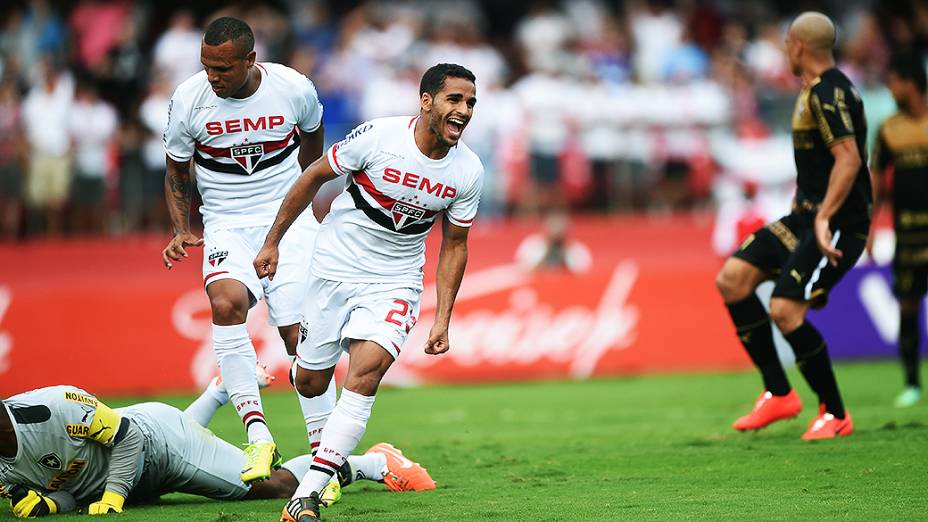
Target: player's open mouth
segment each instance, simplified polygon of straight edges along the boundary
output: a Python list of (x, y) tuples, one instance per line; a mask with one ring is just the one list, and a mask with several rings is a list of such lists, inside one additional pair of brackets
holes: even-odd
[(466, 122), (462, 119), (457, 117), (453, 117), (448, 119), (448, 125), (449, 133), (453, 139), (458, 139), (460, 138), (466, 124)]

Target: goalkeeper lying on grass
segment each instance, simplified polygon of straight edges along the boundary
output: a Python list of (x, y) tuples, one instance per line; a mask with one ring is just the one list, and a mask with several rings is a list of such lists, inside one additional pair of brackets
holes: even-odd
[[(285, 462), (280, 469), (274, 470), (269, 480), (248, 485), (241, 482), (240, 473), (245, 461), (245, 453), (203, 428), (223, 402), (224, 390), (215, 380), (207, 392), (184, 412), (162, 403), (144, 403), (113, 410), (88, 393), (72, 386), (55, 386), (26, 392), (0, 402), (0, 495), (10, 497), (13, 514), (20, 517), (39, 516), (68, 512), (88, 504), (87, 511), (91, 515), (122, 511), (127, 498), (132, 502), (154, 501), (162, 494), (180, 492), (227, 500), (290, 498), (312, 461), (312, 455), (303, 455)], [(403, 490), (402, 469), (390, 469), (384, 447), (391, 451), (393, 447), (382, 443), (363, 456), (352, 456), (325, 490), (327, 505), (340, 498), (340, 486), (357, 479), (386, 481), (391, 490)]]

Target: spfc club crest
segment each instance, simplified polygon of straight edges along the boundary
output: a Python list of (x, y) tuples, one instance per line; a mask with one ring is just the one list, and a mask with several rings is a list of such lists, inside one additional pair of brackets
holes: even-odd
[(221, 264), (228, 256), (228, 251), (216, 251), (209, 254), (208, 258), (208, 262), (210, 266), (215, 267)]
[(426, 215), (426, 210), (403, 202), (395, 202), (391, 210), (394, 223), (397, 229), (401, 228), (412, 222), (422, 219)]
[(230, 148), (231, 157), (242, 166), (249, 175), (251, 174), (264, 154), (264, 144), (244, 144), (239, 146), (235, 146)]
[(301, 344), (308, 338), (309, 332), (309, 327), (307, 322), (303, 321), (300, 325), (299, 330), (299, 344)]
[(52, 470), (59, 471), (62, 469), (62, 462), (60, 458), (54, 453), (50, 453), (43, 456), (39, 459), (38, 463), (44, 467)]

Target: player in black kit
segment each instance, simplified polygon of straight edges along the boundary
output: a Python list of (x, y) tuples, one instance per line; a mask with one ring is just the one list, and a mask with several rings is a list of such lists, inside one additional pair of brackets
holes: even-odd
[[(754, 232), (725, 263), (716, 281), (744, 347), (762, 374), (765, 388), (751, 412), (735, 421), (734, 427), (740, 431), (760, 429), (775, 421), (799, 415), (803, 404), (790, 385), (777, 356), (772, 337), (771, 318), (794, 350), (800, 371), (818, 397), (819, 411), (802, 438), (808, 440), (850, 435), (854, 429), (850, 414), (844, 408), (825, 342), (817, 329), (804, 318), (809, 308), (825, 306), (828, 293), (857, 261), (864, 249), (870, 225), (871, 187), (865, 155), (866, 125), (861, 98), (847, 77), (834, 67), (835, 27), (827, 15), (806, 11), (791, 24), (786, 40), (790, 66), (803, 83), (792, 119), (794, 151), (798, 175), (792, 213)], [(758, 284), (769, 279), (775, 280), (769, 315), (754, 292)]]
[[(890, 198), (893, 208), (896, 248), (893, 260), (894, 290), (898, 298), (900, 315), (899, 350), (905, 372), (905, 388), (895, 401), (896, 407), (910, 407), (921, 399), (919, 372), (919, 304), (928, 292), (928, 103), (926, 99), (926, 73), (924, 63), (917, 54), (900, 54), (892, 58), (888, 78), (888, 85), (900, 111), (887, 119), (880, 127), (871, 162), (876, 180), (880, 180), (889, 168), (893, 167), (893, 184)], [(878, 206), (881, 201), (878, 181), (874, 205)]]

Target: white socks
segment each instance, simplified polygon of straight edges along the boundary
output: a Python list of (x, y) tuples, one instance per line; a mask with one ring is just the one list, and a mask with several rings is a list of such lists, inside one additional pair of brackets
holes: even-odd
[(385, 454), (376, 452), (362, 455), (352, 455), (347, 458), (351, 471), (351, 482), (358, 480), (382, 481), (387, 472), (387, 460)]
[(216, 380), (214, 377), (200, 396), (184, 410), (186, 414), (203, 427), (207, 427), (213, 417), (220, 407), (229, 402), (229, 397), (224, 386), (216, 384)]
[(344, 388), (334, 410), (325, 425), (320, 445), (309, 471), (305, 474), (292, 498), (308, 497), (312, 492), (319, 492), (354, 450), (365, 432), (375, 398), (361, 395)]
[(255, 379), (255, 369), (257, 362), (256, 354), (244, 324), (226, 326), (212, 325), (214, 350), (224, 385), (235, 408), (247, 430), (249, 443), (274, 441), (265, 419), (257, 383)]

